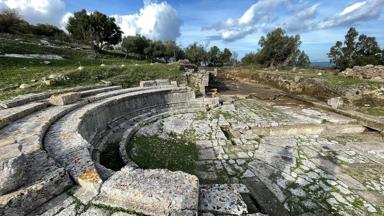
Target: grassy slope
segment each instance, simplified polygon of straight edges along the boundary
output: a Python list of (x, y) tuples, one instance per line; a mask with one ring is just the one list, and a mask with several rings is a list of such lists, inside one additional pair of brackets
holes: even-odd
[[(60, 48), (43, 46), (37, 45), (39, 39), (33, 38), (23, 38), (23, 43), (19, 41), (2, 38), (0, 34), (0, 53), (35, 54), (56, 54), (64, 57), (66, 60), (48, 60), (52, 63), (48, 65), (44, 64), (44, 60), (11, 58), (0, 57), (0, 89), (3, 89), (0, 93), (0, 99), (8, 98), (20, 94), (35, 92), (39, 92), (50, 89), (55, 89), (80, 85), (85, 85), (98, 83), (102, 80), (110, 81), (114, 84), (126, 87), (136, 86), (142, 80), (164, 78), (169, 78), (178, 80), (182, 79), (182, 74), (177, 65), (155, 64), (149, 64), (148, 62), (128, 59), (111, 55), (104, 55), (96, 59), (90, 58), (93, 54), (91, 50), (79, 50), (68, 48)], [(31, 80), (40, 80), (44, 77), (57, 73), (64, 74), (70, 79), (64, 83), (59, 83), (52, 86), (39, 85), (25, 89), (19, 89), (3, 90), (11, 86), (18, 86), (23, 83), (32, 84)], [(77, 69), (80, 65), (85, 68), (81, 71)], [(105, 67), (101, 67), (100, 64), (105, 64)]]

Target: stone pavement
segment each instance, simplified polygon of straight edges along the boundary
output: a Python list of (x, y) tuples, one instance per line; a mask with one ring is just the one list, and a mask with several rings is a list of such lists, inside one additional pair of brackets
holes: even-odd
[[(293, 215), (384, 215), (384, 163), (383, 139), (378, 133), (365, 131), (363, 127), (357, 125), (355, 120), (340, 115), (295, 103), (267, 102), (256, 99), (243, 99), (219, 107), (206, 112), (202, 112), (174, 115), (154, 122), (143, 127), (138, 131), (137, 136), (150, 136), (157, 135), (164, 140), (171, 134), (175, 134), (181, 137), (184, 133), (193, 131), (198, 151), (198, 161), (196, 161), (196, 173), (202, 184), (209, 184), (243, 183), (250, 187), (249, 181), (261, 181), (286, 211)], [(268, 209), (268, 206), (259, 206), (264, 201), (255, 199), (259, 210)], [(205, 206), (205, 213), (209, 208), (211, 213), (215, 213), (215, 208)], [(202, 198), (200, 202), (208, 201), (213, 205), (210, 197)], [(325, 128), (319, 136), (317, 128)], [(268, 134), (259, 128), (268, 129)], [(337, 132), (328, 130), (332, 126)], [(273, 215), (273, 212), (263, 212)], [(287, 133), (287, 126), (291, 132)], [(227, 214), (234, 213), (228, 210)]]

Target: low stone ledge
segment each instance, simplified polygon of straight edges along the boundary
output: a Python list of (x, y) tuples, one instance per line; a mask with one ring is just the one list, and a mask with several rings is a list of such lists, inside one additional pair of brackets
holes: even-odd
[(267, 127), (263, 128), (257, 127), (251, 129), (252, 133), (259, 135), (266, 136), (280, 136), (299, 135), (297, 134), (304, 135), (320, 135), (354, 134), (362, 133), (367, 129), (359, 124), (305, 124), (298, 125), (287, 125), (272, 127)]
[(308, 103), (313, 106), (321, 109), (337, 113), (338, 114), (352, 118), (357, 120), (359, 124), (360, 124), (366, 127), (376, 130), (381, 133), (384, 134), (384, 121), (378, 118), (373, 117), (375, 116), (370, 116), (366, 114), (351, 110), (349, 110), (335, 109), (321, 102), (314, 101), (302, 96), (290, 96), (291, 98), (302, 101)]
[(63, 106), (66, 105), (71, 104), (79, 100), (80, 100), (81, 94), (76, 92), (70, 92), (72, 93), (68, 93), (57, 95), (53, 95), (49, 98), (49, 102), (53, 105), (59, 106)]
[(5, 109), (10, 108), (28, 103), (34, 101), (42, 100), (48, 98), (53, 95), (56, 94), (62, 94), (70, 92), (76, 92), (105, 87), (109, 86), (111, 86), (106, 84), (102, 84), (100, 85), (87, 86), (81, 87), (77, 87), (60, 90), (53, 91), (40, 93), (34, 93), (23, 95), (18, 96), (14, 98), (12, 98), (8, 100), (0, 101), (0, 107), (5, 108)]
[(196, 215), (198, 208), (199, 183), (197, 177), (192, 175), (181, 172), (173, 172), (166, 170), (149, 170), (137, 169), (126, 166), (115, 174), (102, 185), (101, 192), (95, 199), (93, 203), (131, 210), (149, 215), (162, 215), (166, 216), (171, 215)]
[(47, 102), (33, 102), (25, 105), (7, 109), (0, 109), (0, 129), (4, 127), (12, 122), (17, 120), (30, 114), (39, 110), (41, 110), (51, 105)]

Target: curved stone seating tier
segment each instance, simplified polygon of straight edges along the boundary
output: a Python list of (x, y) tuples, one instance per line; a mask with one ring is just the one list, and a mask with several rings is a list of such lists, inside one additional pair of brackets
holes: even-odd
[[(47, 100), (43, 100), (49, 96), (54, 94), (52, 93), (42, 93), (35, 95), (31, 95), (28, 97), (20, 97), (24, 100), (19, 99), (15, 99), (3, 102), (0, 102), (2, 104), (6, 107), (10, 107), (12, 108), (0, 109), (0, 129), (4, 127), (10, 123), (30, 114), (39, 111), (51, 105)], [(101, 86), (91, 87), (73, 88), (56, 92), (61, 93), (65, 93), (71, 90), (75, 90), (79, 92), (81, 97), (88, 97), (95, 94), (117, 90), (121, 89), (121, 86), (111, 86), (107, 87)], [(21, 104), (17, 106), (12, 106), (16, 104)]]
[(170, 105), (189, 101), (188, 99), (195, 96), (184, 88), (163, 88), (161, 89), (153, 89), (130, 93), (108, 98), (104, 100), (90, 104), (67, 115), (53, 125), (47, 133), (44, 146), (50, 156), (66, 168), (75, 181), (83, 187), (97, 193), (102, 181), (96, 170), (94, 163), (90, 154), (91, 144), (96, 135), (103, 132), (113, 122), (128, 118), (133, 114), (139, 115), (149, 109), (154, 109), (158, 106), (168, 104)]
[(57, 94), (61, 94), (71, 92), (76, 92), (92, 90), (101, 88), (109, 86), (110, 85), (104, 84), (100, 84), (102, 85), (97, 85), (78, 87), (70, 88), (59, 90), (47, 92), (38, 93), (34, 93), (23, 95), (21, 95), (11, 99), (3, 101), (0, 101), (0, 107), (3, 108), (10, 108), (23, 105), (30, 102), (46, 99), (52, 95)]
[(204, 107), (205, 103), (199, 100), (195, 100), (194, 92), (190, 91), (186, 88), (168, 87), (168, 88), (147, 89), (107, 98), (84, 106), (68, 114), (52, 125), (46, 135), (44, 146), (50, 156), (67, 170), (76, 183), (94, 195), (94, 203), (115, 207), (132, 209), (139, 212), (152, 215), (168, 215), (172, 214), (181, 215), (196, 214), (198, 205), (198, 181), (197, 177), (181, 172), (174, 172), (163, 170), (144, 170), (128, 166), (117, 172), (104, 182), (99, 169), (106, 169), (98, 163), (98, 155), (93, 162), (91, 152), (96, 151), (100, 153), (104, 149), (111, 134), (117, 131), (123, 132), (141, 122), (148, 121), (164, 112), (171, 112), (188, 108), (191, 111), (198, 108)]
[[(65, 115), (72, 111), (92, 102), (118, 95), (136, 91), (142, 91), (144, 88), (136, 88), (120, 90), (120, 87), (112, 87), (95, 89), (87, 86), (84, 91), (78, 93), (88, 96), (73, 104), (62, 106), (51, 106), (36, 112), (33, 112), (28, 115), (10, 123), (0, 130), (0, 198), (0, 215), (24, 215), (43, 203), (62, 192), (69, 186), (73, 184), (65, 170), (57, 165), (47, 154), (42, 147), (43, 138), (50, 125)], [(17, 113), (23, 109), (19, 107), (0, 110), (5, 111), (13, 110)], [(20, 106), (34, 106), (35, 102), (31, 102)], [(98, 94), (94, 96), (89, 96), (93, 94)]]

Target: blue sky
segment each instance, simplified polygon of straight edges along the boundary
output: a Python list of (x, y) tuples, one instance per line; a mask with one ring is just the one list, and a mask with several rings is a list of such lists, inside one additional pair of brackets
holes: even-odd
[(335, 1), (315, 0), (185, 0), (166, 0), (162, 1), (140, 0), (0, 0), (0, 8), (7, 7), (18, 9), (24, 18), (33, 23), (47, 22), (64, 27), (66, 19), (74, 12), (84, 8), (91, 12), (97, 10), (114, 17), (126, 35), (139, 33), (151, 38), (161, 40), (174, 39), (184, 47), (194, 42), (203, 43), (206, 47), (216, 45), (222, 48), (226, 47), (238, 53), (241, 58), (245, 53), (257, 51), (259, 38), (275, 28), (280, 27), (287, 29), (288, 34), (300, 34), (303, 43), (301, 47), (310, 57), (312, 61), (328, 61), (326, 53), (336, 40), (343, 40), (345, 34), (350, 26), (355, 26), (359, 32), (376, 37), (380, 45), (384, 48), (384, 18), (383, 14), (384, 0), (339, 0)]

